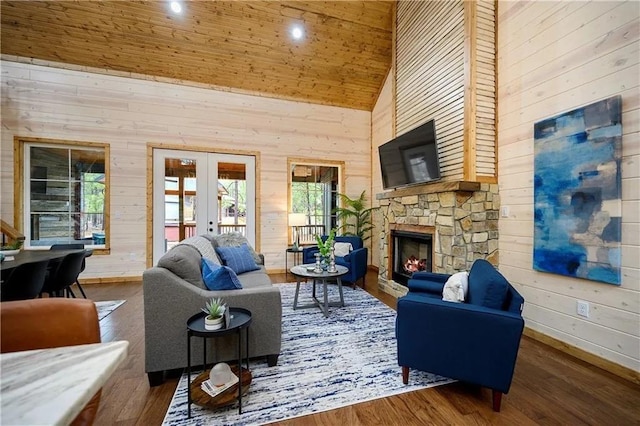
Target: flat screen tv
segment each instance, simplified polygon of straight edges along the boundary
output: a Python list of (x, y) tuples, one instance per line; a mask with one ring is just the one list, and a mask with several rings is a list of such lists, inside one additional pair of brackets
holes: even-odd
[(380, 146), (379, 153), (383, 185), (384, 189), (390, 189), (405, 186), (424, 183), (440, 179), (440, 172), (434, 120), (430, 120), (416, 128)]

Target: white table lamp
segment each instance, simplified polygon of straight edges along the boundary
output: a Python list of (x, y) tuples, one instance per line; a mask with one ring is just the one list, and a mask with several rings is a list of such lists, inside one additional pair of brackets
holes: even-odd
[(300, 244), (299, 237), (299, 231), (298, 227), (306, 225), (306, 215), (303, 213), (289, 213), (288, 218), (288, 224), (293, 228), (294, 234), (294, 247), (298, 248)]

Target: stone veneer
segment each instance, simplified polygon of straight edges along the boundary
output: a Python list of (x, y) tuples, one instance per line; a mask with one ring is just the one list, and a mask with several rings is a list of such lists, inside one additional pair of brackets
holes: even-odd
[(474, 260), (482, 258), (497, 266), (498, 262), (498, 219), (499, 205), (498, 184), (467, 182), (448, 182), (403, 189), (376, 195), (381, 207), (377, 212), (382, 228), (378, 235), (378, 246), (380, 254), (380, 262), (378, 280), (379, 288), (385, 292), (397, 297), (406, 294), (408, 288), (393, 281), (390, 276), (390, 229), (417, 230), (430, 228), (435, 230), (433, 237), (433, 272), (446, 273), (451, 274), (458, 271), (469, 270)]

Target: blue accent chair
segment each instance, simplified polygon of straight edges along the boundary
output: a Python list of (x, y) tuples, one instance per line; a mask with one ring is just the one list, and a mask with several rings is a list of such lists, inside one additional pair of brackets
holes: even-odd
[[(359, 237), (355, 236), (335, 236), (335, 242), (342, 242), (351, 243), (353, 250), (347, 255), (343, 257), (336, 256), (335, 261), (337, 265), (341, 265), (348, 268), (349, 272), (340, 279), (345, 282), (355, 285), (358, 280), (362, 277), (362, 287), (365, 288), (365, 278), (367, 270), (368, 250), (363, 244), (363, 240)], [(307, 264), (316, 262), (315, 255), (318, 251), (318, 246), (311, 246), (303, 248), (303, 263)], [(321, 238), (323, 242), (329, 237), (324, 234)]]
[(407, 385), (411, 368), (478, 385), (492, 389), (494, 411), (500, 411), (502, 395), (508, 393), (511, 384), (524, 323), (521, 313), (525, 300), (489, 262), (480, 259), (475, 261), (468, 276), (468, 290), (465, 303), (456, 303), (442, 300), (442, 290), (449, 275), (417, 271), (408, 282), (409, 294), (398, 299), (396, 327), (398, 362), (402, 368), (403, 382)]

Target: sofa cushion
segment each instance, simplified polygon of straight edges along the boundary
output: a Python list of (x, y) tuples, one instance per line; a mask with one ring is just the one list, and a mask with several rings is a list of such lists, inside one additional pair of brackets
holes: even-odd
[(226, 290), (241, 289), (242, 285), (234, 271), (230, 268), (226, 266), (223, 266), (203, 257), (202, 260), (202, 277), (206, 287), (210, 290)]
[(193, 246), (185, 244), (179, 244), (172, 248), (159, 259), (158, 266), (167, 269), (179, 277), (200, 288), (206, 289), (201, 272), (201, 256), (198, 250)]
[(237, 274), (242, 274), (242, 273), (259, 269), (259, 267), (250, 252), (247, 244), (243, 244), (238, 247), (218, 247), (215, 249), (225, 265), (229, 267)]
[(254, 260), (258, 264), (262, 264), (262, 259), (250, 244), (249, 244), (247, 239), (241, 234), (237, 232), (223, 234), (212, 236), (213, 243), (215, 248), (224, 247), (237, 247), (246, 244)]
[(238, 276), (238, 278), (242, 284), (243, 288), (247, 289), (252, 288), (268, 286), (272, 286), (271, 280), (264, 266), (260, 266), (260, 269), (244, 273)]
[(502, 309), (509, 285), (508, 281), (496, 270), (492, 264), (487, 261), (482, 259), (477, 259), (474, 263), (469, 273), (468, 282), (468, 303), (482, 306), (493, 309)]

